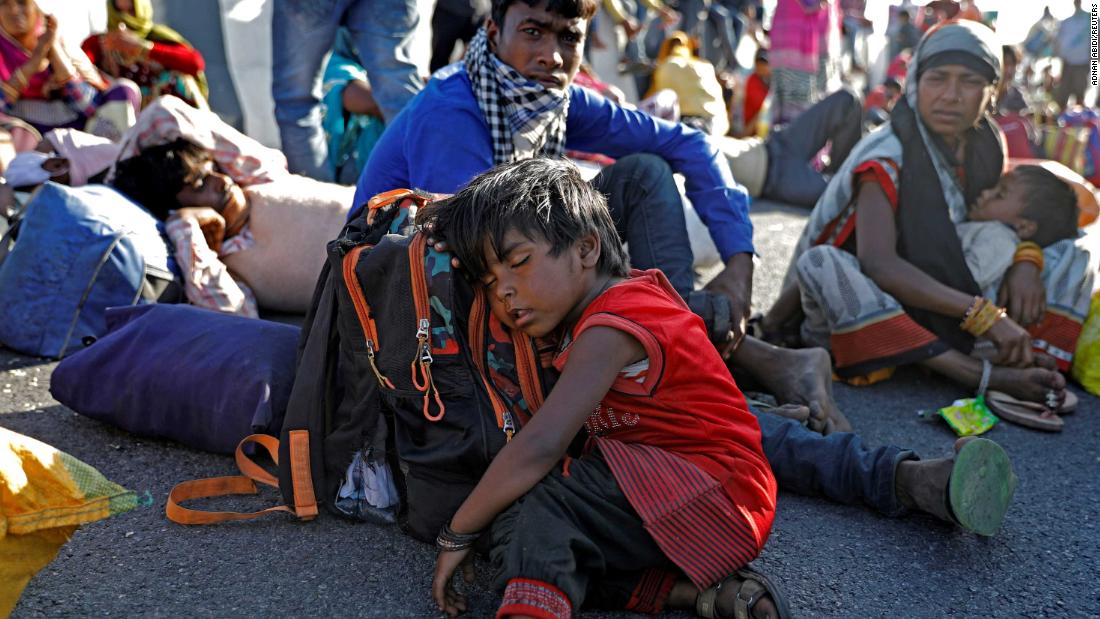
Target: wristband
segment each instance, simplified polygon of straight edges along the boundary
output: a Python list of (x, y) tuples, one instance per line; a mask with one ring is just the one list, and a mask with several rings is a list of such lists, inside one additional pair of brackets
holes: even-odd
[(975, 297), (975, 301), (971, 305), (960, 324), (960, 328), (974, 336), (979, 337), (989, 330), (993, 325), (1005, 316), (1005, 310), (987, 299), (980, 297)]
[(436, 546), (444, 551), (458, 551), (467, 549), (472, 547), (481, 536), (482, 532), (477, 532), (465, 534), (457, 533), (453, 531), (448, 523), (443, 526), (436, 538)]
[(1041, 272), (1044, 266), (1043, 253), (1041, 248), (1038, 244), (1028, 241), (1019, 244), (1014, 254), (1013, 260), (1013, 264), (1021, 262), (1030, 262), (1036, 265)]

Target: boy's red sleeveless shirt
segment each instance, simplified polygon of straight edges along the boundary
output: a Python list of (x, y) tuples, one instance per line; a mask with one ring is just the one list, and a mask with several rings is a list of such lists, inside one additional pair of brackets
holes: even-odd
[[(645, 348), (649, 367), (626, 367), (586, 423), (593, 444), (603, 440), (626, 445), (637, 444), (665, 451), (691, 463), (715, 480), (749, 521), (758, 548), (764, 546), (775, 512), (776, 483), (762, 450), (760, 427), (714, 346), (709, 341), (702, 320), (690, 311), (659, 270), (633, 271), (630, 278), (607, 289), (586, 308), (554, 363), (560, 371), (567, 362), (572, 342), (590, 327), (605, 326), (621, 330), (635, 337)], [(616, 458), (607, 458), (621, 486), (626, 471), (616, 470)]]

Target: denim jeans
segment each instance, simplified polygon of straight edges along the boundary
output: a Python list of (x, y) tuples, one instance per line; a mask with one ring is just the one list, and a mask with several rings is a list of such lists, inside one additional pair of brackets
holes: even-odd
[(831, 142), (830, 154), (831, 162), (825, 173), (836, 171), (862, 136), (863, 111), (861, 98), (851, 88), (844, 88), (833, 93), (798, 116), (785, 127), (774, 130), (767, 139), (768, 169), (761, 197), (801, 206), (813, 207), (827, 186), (827, 180), (811, 164), (814, 157), (827, 143)]
[(327, 148), (322, 126), (321, 85), (322, 63), (333, 46), (338, 26), (345, 25), (350, 32), (361, 61), (369, 76), (374, 95), (386, 120), (391, 120), (422, 87), (418, 69), (411, 57), (412, 36), (419, 22), (416, 0), (275, 0), (272, 27), (273, 67), (272, 93), (282, 144), (291, 171), (331, 182), (331, 172), (326, 162)]
[(608, 198), (608, 206), (618, 232), (628, 246), (632, 267), (639, 269), (661, 268), (676, 292), (685, 297), (694, 287), (693, 258), (688, 237), (682, 201), (669, 164), (654, 154), (634, 154), (622, 158), (604, 169), (592, 182), (593, 187)]
[(919, 459), (913, 452), (892, 445), (869, 449), (864, 446), (860, 437), (853, 433), (838, 432), (825, 436), (809, 430), (797, 421), (753, 410), (760, 424), (764, 454), (770, 463), (780, 489), (804, 495), (819, 496), (844, 504), (863, 504), (887, 516), (898, 516), (906, 510), (896, 501), (895, 476), (897, 465), (902, 461)]

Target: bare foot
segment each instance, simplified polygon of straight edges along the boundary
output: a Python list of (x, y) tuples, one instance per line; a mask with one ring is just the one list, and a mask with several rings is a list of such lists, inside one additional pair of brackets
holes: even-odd
[(821, 348), (808, 348), (795, 350), (772, 347), (772, 363), (757, 366), (760, 371), (754, 371), (754, 376), (768, 388), (779, 402), (805, 405), (820, 408), (833, 423), (836, 431), (851, 432), (853, 427), (837, 406), (833, 397), (832, 384), (832, 365), (828, 352)]
[(1063, 375), (1055, 370), (1044, 367), (1014, 368), (995, 366), (990, 376), (989, 388), (997, 391), (1001, 391), (1020, 399), (1032, 402), (1046, 403), (1048, 392), (1054, 391), (1059, 403), (1064, 399), (1066, 383)]

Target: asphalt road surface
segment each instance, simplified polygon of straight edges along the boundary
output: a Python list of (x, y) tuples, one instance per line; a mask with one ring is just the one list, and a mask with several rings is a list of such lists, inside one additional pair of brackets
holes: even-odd
[[(126, 514), (81, 528), (48, 566), (31, 581), (14, 613), (14, 617), (198, 616), (438, 617), (427, 595), (434, 556), (433, 548), (403, 537), (393, 528), (353, 524), (329, 516), (304, 524), (279, 515), (253, 522), (187, 528), (166, 521), (163, 511), (168, 490), (180, 480), (235, 473), (231, 457), (202, 453), (164, 441), (141, 439), (73, 413), (52, 400), (47, 390), (53, 363), (0, 350), (0, 425), (64, 449), (145, 498), (148, 505)], [(1020, 480), (1014, 503), (998, 536), (982, 539), (920, 514), (890, 520), (859, 506), (843, 506), (781, 492), (777, 519), (767, 546), (755, 565), (781, 583), (798, 617), (1100, 617), (1100, 421), (1096, 399), (1075, 387), (1082, 403), (1061, 434), (1045, 434), (1002, 423), (986, 434), (1009, 450)], [(932, 458), (950, 453), (954, 436), (943, 422), (919, 420), (917, 411), (940, 407), (965, 394), (945, 380), (906, 370), (887, 383), (860, 389), (837, 386), (837, 400), (870, 446), (894, 442)], [(756, 270), (755, 302), (765, 308), (775, 297), (784, 266), (806, 213), (762, 202), (754, 207), (757, 246), (764, 259)], [(498, 599), (485, 572), (470, 590), (474, 617), (492, 617)], [(272, 491), (261, 498), (207, 505), (250, 510), (277, 498)], [(624, 614), (588, 613), (587, 617), (619, 617)]]

